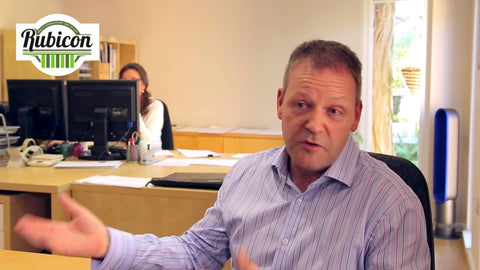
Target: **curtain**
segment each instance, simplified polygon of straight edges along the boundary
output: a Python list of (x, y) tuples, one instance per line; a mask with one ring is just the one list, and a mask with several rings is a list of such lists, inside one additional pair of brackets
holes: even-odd
[(393, 30), (394, 17), (395, 13), (395, 3), (380, 3), (375, 5), (374, 36), (374, 46), (373, 61), (374, 65), (373, 72), (373, 92), (372, 103), (373, 107), (372, 124), (372, 151), (391, 155), (395, 154), (392, 132), (392, 121), (393, 99), (391, 86), (393, 82), (392, 71)]

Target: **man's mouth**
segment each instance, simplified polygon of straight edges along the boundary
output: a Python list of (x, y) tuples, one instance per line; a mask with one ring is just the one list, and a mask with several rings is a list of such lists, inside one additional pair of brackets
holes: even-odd
[(304, 141), (304, 143), (310, 146), (320, 146), (318, 143), (310, 141)]

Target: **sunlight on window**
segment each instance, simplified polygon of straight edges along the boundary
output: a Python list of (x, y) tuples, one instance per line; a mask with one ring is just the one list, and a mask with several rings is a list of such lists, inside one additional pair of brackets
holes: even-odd
[[(394, 1), (374, 1), (376, 13), (375, 24), (376, 41), (373, 54), (377, 56), (373, 70), (374, 82), (374, 121), (373, 134), (375, 141), (374, 149), (378, 151), (388, 151), (393, 148), (395, 154), (418, 164), (418, 145), (419, 123), (422, 105), (424, 86), (422, 80), (425, 65), (426, 49), (425, 40), (424, 1), (420, 0)], [(381, 115), (391, 115), (391, 119), (384, 122)], [(384, 69), (391, 65), (391, 74)], [(385, 55), (392, 59), (384, 59)], [(387, 97), (382, 101), (381, 96)]]

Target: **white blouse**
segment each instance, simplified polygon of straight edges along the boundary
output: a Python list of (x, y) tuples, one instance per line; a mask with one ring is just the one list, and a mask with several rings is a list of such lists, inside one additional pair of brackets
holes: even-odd
[(151, 147), (155, 147), (162, 148), (161, 133), (164, 122), (164, 106), (159, 100), (150, 98), (154, 100), (149, 104), (149, 112), (145, 115), (140, 117), (139, 126), (140, 124), (140, 138), (143, 143), (149, 143)]

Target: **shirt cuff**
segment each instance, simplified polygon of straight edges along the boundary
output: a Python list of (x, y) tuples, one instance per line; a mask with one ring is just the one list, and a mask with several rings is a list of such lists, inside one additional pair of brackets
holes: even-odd
[(101, 259), (92, 259), (91, 266), (91, 270), (103, 270), (114, 269), (118, 270), (129, 269), (133, 263), (135, 259), (136, 253), (134, 238), (132, 234), (111, 228), (107, 228), (109, 233), (110, 239), (110, 244), (105, 258)]

